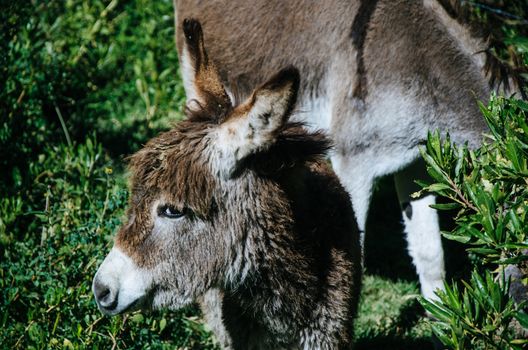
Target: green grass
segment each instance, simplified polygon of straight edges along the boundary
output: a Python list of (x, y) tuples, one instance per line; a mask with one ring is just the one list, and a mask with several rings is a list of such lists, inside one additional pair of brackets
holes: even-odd
[(366, 275), (364, 281), (361, 302), (356, 327), (356, 341), (358, 349), (378, 349), (382, 348), (399, 349), (427, 349), (432, 347), (430, 326), (423, 316), (423, 310), (417, 299), (419, 292), (415, 282), (403, 281), (391, 281), (375, 275)]
[(407, 253), (399, 207), (392, 177), (385, 177), (378, 182), (373, 198), (367, 224), (367, 230), (365, 246), (365, 262), (366, 274), (363, 281), (363, 286), (358, 317), (355, 330), (357, 349), (432, 349), (431, 330), (422, 308), (419, 303), (418, 298), (420, 294), (416, 274), (410, 258)]

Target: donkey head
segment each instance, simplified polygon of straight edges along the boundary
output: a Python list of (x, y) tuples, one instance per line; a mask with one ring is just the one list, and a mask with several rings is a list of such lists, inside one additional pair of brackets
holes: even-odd
[(244, 103), (234, 106), (220, 81), (217, 71), (205, 52), (203, 35), (200, 24), (193, 20), (184, 20), (185, 41), (182, 62), (188, 99), (187, 118), (172, 129), (149, 141), (144, 148), (131, 157), (131, 195), (126, 223), (118, 231), (113, 248), (101, 265), (93, 281), (93, 290), (99, 307), (105, 314), (116, 314), (139, 308), (182, 307), (212, 287), (241, 282), (252, 268), (246, 262), (252, 253), (244, 248), (249, 237), (263, 231), (287, 230), (292, 221), (286, 196), (270, 175), (319, 156), (329, 146), (321, 134), (307, 134), (300, 126), (287, 121), (295, 103), (299, 82), (298, 70), (291, 68), (284, 69), (254, 91)]

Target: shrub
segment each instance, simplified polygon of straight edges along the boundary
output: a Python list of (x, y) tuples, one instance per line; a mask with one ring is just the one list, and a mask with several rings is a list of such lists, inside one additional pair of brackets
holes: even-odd
[(181, 117), (180, 108), (184, 98), (183, 87), (177, 73), (178, 65), (175, 45), (172, 0), (155, 1), (141, 0), (112, 1), (97, 0), (91, 1), (69, 0), (65, 1), (4, 1), (0, 6), (0, 18), (2, 33), (0, 69), (3, 87), (0, 91), (0, 167), (8, 170), (0, 173), (0, 192), (13, 193), (28, 185), (28, 164), (35, 162), (40, 151), (47, 145), (83, 138), (96, 130), (106, 149), (116, 155), (130, 153), (155, 134), (168, 126), (169, 120), (177, 120)]
[[(527, 296), (515, 303), (509, 295), (510, 285), (514, 283), (528, 285), (528, 270), (526, 250), (528, 246), (528, 129), (527, 117), (528, 104), (521, 100), (493, 97), (488, 107), (480, 107), (490, 128), (486, 143), (479, 150), (469, 150), (466, 146), (450, 144), (449, 135), (443, 141), (438, 133), (429, 136), (426, 148), (422, 153), (434, 182), (424, 188), (447, 199), (447, 203), (438, 204), (434, 207), (441, 210), (458, 210), (455, 229), (451, 232), (445, 232), (443, 237), (465, 243), (474, 268), (469, 281), (456, 281), (446, 284), (445, 292), (439, 292), (440, 302), (423, 301), (424, 306), (437, 320), (433, 325), (433, 331), (446, 346), (455, 349), (477, 349), (481, 348), (510, 349), (521, 349), (527, 346), (528, 340), (511, 325), (514, 321), (528, 329), (528, 315), (523, 311)], [(510, 280), (505, 271), (506, 265), (513, 265), (524, 274), (524, 279)]]
[(107, 349), (115, 345), (128, 348), (142, 348), (147, 344), (153, 348), (181, 346), (191, 348), (213, 348), (212, 341), (196, 316), (197, 312), (192, 308), (175, 313), (154, 313), (148, 316), (137, 314), (112, 318), (104, 317), (97, 309), (91, 293), (91, 281), (97, 267), (111, 247), (113, 233), (119, 224), (127, 199), (127, 191), (123, 189), (122, 178), (113, 174), (112, 162), (103, 154), (101, 145), (89, 137), (83, 144), (69, 146), (63, 145), (46, 148), (38, 157), (39, 161), (30, 165), (29, 176), (32, 180), (32, 186), (17, 195), (0, 198), (0, 247), (3, 255), (0, 264), (0, 292), (2, 302), (0, 306), (0, 342), (2, 348), (38, 349), (45, 348), (98, 348)]

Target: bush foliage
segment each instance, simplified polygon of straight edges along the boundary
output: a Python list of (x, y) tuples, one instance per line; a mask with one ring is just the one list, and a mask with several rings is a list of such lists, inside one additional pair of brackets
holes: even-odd
[(126, 154), (167, 126), (170, 121), (181, 118), (180, 107), (184, 99), (182, 84), (177, 72), (178, 64), (174, 41), (172, 0), (153, 1), (144, 0), (126, 1), (91, 1), (69, 0), (65, 1), (12, 1), (2, 2), (0, 13), (2, 25), (2, 61), (1, 69), (4, 86), (0, 92), (0, 112), (3, 117), (0, 123), (0, 167), (11, 170), (0, 174), (1, 190), (12, 192), (28, 185), (26, 176), (29, 164), (36, 161), (39, 153), (46, 145), (82, 138), (96, 130), (106, 149), (115, 154)]
[[(458, 210), (456, 217), (456, 228), (451, 232), (445, 232), (443, 237), (465, 243), (474, 268), (470, 280), (447, 283), (445, 292), (440, 292), (440, 302), (424, 302), (424, 307), (439, 320), (433, 326), (433, 330), (444, 344), (454, 349), (494, 348), (499, 349), (522, 349), (528, 345), (525, 332), (516, 332), (513, 321), (528, 329), (528, 315), (524, 310), (528, 295), (524, 295), (516, 304), (509, 294), (511, 282), (528, 286), (528, 122), (528, 105), (525, 101), (493, 97), (488, 107), (480, 107), (489, 127), (486, 143), (479, 150), (470, 150), (464, 145), (452, 145), (448, 136), (443, 141), (438, 133), (431, 135), (422, 154), (428, 165), (428, 172), (435, 181), (424, 188), (447, 199), (447, 203), (434, 205), (439, 210)], [(524, 275), (524, 279), (511, 280), (506, 273), (506, 265), (512, 265)]]
[(192, 348), (212, 348), (212, 341), (192, 308), (176, 313), (156, 313), (146, 316), (139, 314), (110, 319), (102, 316), (95, 306), (91, 291), (91, 278), (112, 243), (111, 238), (120, 221), (127, 199), (120, 162), (114, 163), (107, 155), (129, 154), (153, 135), (181, 117), (181, 107), (184, 97), (173, 38), (172, 1), (166, 0), (153, 2), (144, 0), (127, 1), (69, 0), (53, 1), (2, 2), (0, 10), (2, 40), (1, 71), (4, 84), (0, 92), (0, 168), (5, 169), (0, 176), (0, 345), (2, 349), (79, 348), (181, 347)]

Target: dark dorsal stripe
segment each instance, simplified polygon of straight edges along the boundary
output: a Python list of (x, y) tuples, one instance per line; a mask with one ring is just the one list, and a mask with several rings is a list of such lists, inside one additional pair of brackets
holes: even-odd
[(361, 0), (361, 4), (353, 22), (350, 34), (351, 38), (356, 49), (357, 73), (357, 82), (353, 92), (354, 96), (361, 99), (365, 98), (367, 94), (366, 85), (366, 75), (364, 61), (364, 48), (365, 40), (369, 24), (378, 2), (378, 0)]
[(449, 0), (438, 0), (438, 2), (452, 19), (458, 20), (461, 16), (461, 2)]

